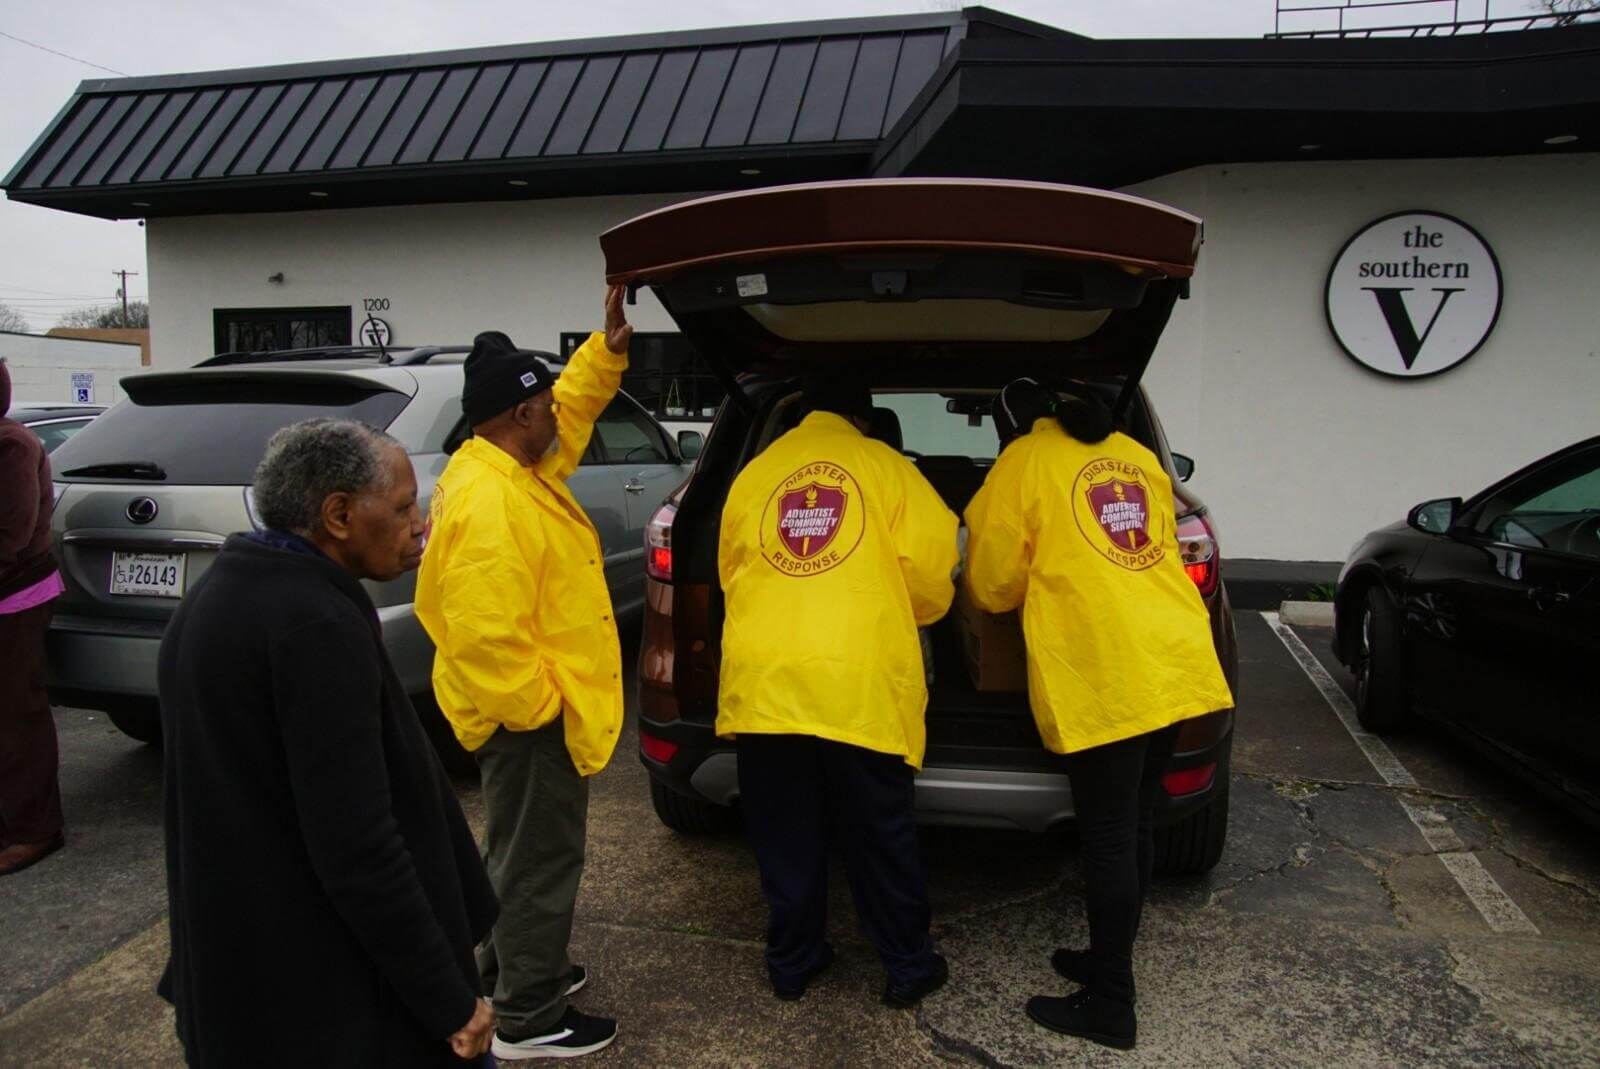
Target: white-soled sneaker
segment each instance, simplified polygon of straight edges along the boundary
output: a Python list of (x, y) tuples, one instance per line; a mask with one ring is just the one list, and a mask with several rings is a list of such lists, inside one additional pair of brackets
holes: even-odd
[(585, 1014), (570, 1006), (551, 1032), (518, 1041), (506, 1040), (497, 1031), (492, 1043), (492, 1053), (497, 1061), (517, 1061), (550, 1058), (570, 1058), (590, 1054), (605, 1048), (616, 1039), (617, 1028), (615, 1020)]
[(563, 995), (570, 997), (579, 991), (586, 985), (588, 978), (586, 968), (581, 965), (574, 964), (569, 975), (569, 984)]

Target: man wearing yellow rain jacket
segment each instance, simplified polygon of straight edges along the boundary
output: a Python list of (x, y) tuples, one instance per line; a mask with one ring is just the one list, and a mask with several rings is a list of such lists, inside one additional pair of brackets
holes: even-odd
[(433, 677), (435, 697), (461, 743), (477, 757), (484, 787), (487, 869), (501, 905), (500, 920), (478, 960), (499, 1020), (492, 1051), (500, 1062), (586, 1054), (610, 1044), (616, 1033), (615, 1021), (581, 1013), (566, 1001), (588, 978), (566, 955), (584, 857), (589, 776), (606, 767), (621, 728), (623, 708), (620, 650), (597, 532), (566, 484), (587, 447), (596, 419), (618, 391), (632, 329), (624, 319), (620, 286), (607, 292), (605, 334), (592, 334), (556, 380), (539, 353), (515, 349), (503, 333), (480, 333), (464, 366), (463, 410), (475, 433), (453, 456), (438, 482), (430, 507), (431, 532), (417, 580), (415, 611), (437, 648)]
[(1178, 721), (1233, 706), (1211, 637), (1208, 613), (1179, 556), (1171, 482), (1156, 455), (1114, 427), (1109, 410), (1093, 395), (1061, 399), (1032, 379), (1019, 379), (1000, 391), (993, 410), (1003, 450), (965, 512), (969, 533), (964, 583), (977, 606), (995, 614), (1020, 608), (1027, 653), (1029, 701), (1046, 748), (1064, 755), (1079, 826), (1090, 937), (1089, 951), (1059, 948), (1051, 960), (1059, 974), (1086, 987), (1067, 998), (1036, 997), (1027, 1004), (1028, 1016), (1048, 1028), (1118, 1048), (1134, 1046), (1132, 949), (1154, 858), (1150, 822)]
[(834, 956), (824, 939), (829, 842), (842, 847), (859, 920), (886, 967), (885, 1003), (907, 1008), (944, 983), (949, 970), (929, 940), (930, 915), (912, 810), (914, 770), (922, 765), (927, 694), (918, 630), (945, 615), (952, 599), (957, 520), (912, 463), (890, 446), (866, 437), (873, 406), (866, 385), (840, 373), (810, 384), (803, 400), (810, 414), (744, 468), (731, 489), (720, 520), (719, 571), (726, 602), (717, 732), (737, 739), (741, 799), (770, 910), (766, 962), (776, 996), (797, 999)]

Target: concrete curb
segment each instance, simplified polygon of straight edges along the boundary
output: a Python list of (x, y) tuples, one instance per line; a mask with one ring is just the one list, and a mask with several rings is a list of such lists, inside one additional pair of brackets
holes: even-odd
[(1285, 623), (1294, 626), (1329, 628), (1334, 626), (1334, 606), (1332, 602), (1284, 601), (1279, 608), (1280, 619)]

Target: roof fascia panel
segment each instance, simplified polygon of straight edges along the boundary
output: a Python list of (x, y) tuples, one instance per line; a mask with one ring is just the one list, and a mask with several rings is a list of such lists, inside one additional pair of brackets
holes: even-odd
[(742, 44), (786, 39), (954, 28), (963, 25), (963, 13), (941, 13), (928, 15), (890, 16), (794, 22), (484, 47), (446, 51), (129, 78), (87, 80), (80, 84), (77, 95), (162, 89), (166, 90), (269, 81), (286, 81), (468, 64), (483, 64), (505, 61)]

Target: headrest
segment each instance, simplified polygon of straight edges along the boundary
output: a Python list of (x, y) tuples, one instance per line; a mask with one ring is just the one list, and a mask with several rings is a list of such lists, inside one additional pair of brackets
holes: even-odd
[(868, 436), (887, 444), (897, 451), (903, 451), (904, 443), (902, 429), (897, 413), (892, 409), (886, 407), (874, 406), (871, 411), (870, 426)]

